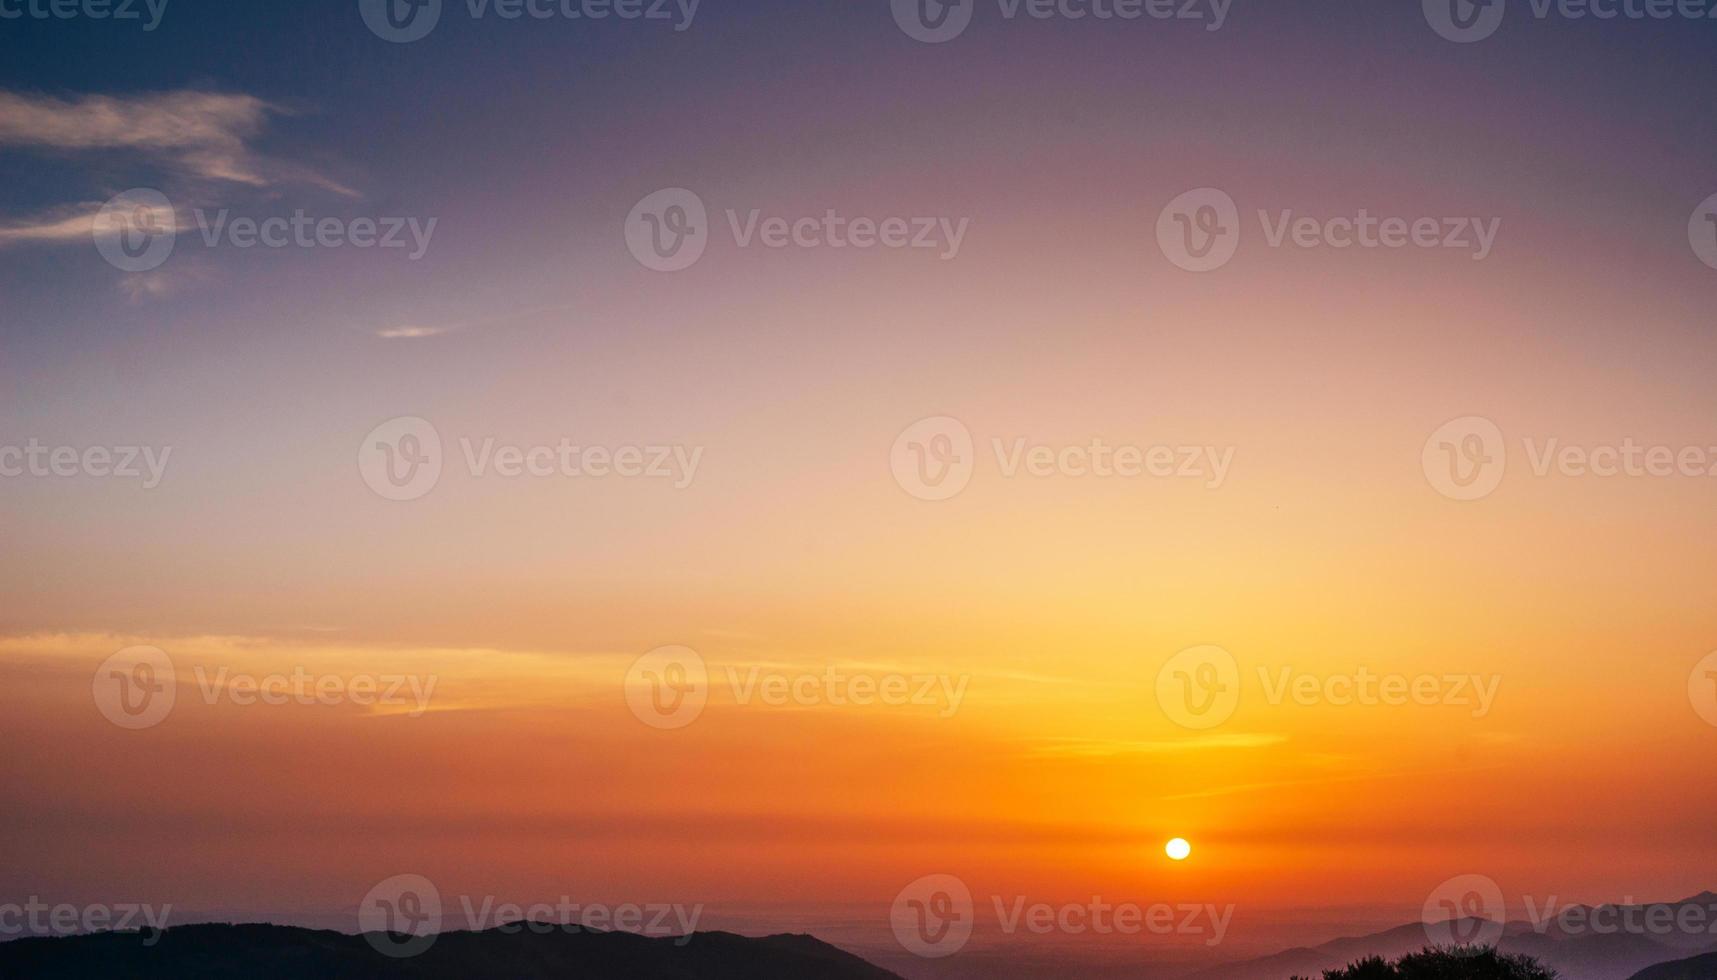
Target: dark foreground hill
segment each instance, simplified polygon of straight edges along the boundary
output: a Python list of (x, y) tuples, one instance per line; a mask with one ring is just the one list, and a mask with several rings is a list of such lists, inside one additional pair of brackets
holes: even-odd
[(1555, 973), (1528, 957), (1502, 954), (1493, 947), (1429, 948), (1405, 956), (1394, 962), (1375, 957), (1355, 963), (1342, 970), (1324, 972), (1321, 980), (1557, 980)]
[(1681, 960), (1655, 965), (1639, 972), (1633, 976), (1630, 980), (1717, 980), (1717, 952)]
[(325, 931), (263, 925), (196, 925), (165, 930), (151, 946), (137, 933), (108, 933), (60, 938), (31, 938), (0, 944), (0, 976), (9, 980), (85, 980), (94, 976), (136, 980), (462, 980), (810, 980), (901, 980), (898, 976), (808, 936), (784, 935), (753, 939), (725, 933), (702, 933), (683, 940), (589, 931), (507, 929), (442, 934), (420, 955), (401, 959), (382, 955), (366, 938)]

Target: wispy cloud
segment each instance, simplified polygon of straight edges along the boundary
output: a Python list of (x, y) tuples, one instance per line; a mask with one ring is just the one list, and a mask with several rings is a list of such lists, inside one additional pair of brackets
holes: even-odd
[(139, 302), (145, 299), (158, 299), (172, 292), (178, 281), (169, 275), (158, 270), (147, 273), (141, 273), (124, 278), (121, 282), (121, 288), (133, 302)]
[(1460, 767), (1423, 770), (1372, 771), (1307, 778), (1259, 782), (1231, 785), (1160, 797), (1163, 801), (1174, 801), (1220, 797), (1273, 789), (1360, 782), (1489, 771), (1505, 768), (1501, 763)]
[(285, 183), (308, 183), (352, 197), (357, 192), (303, 167), (264, 156), (253, 147), (273, 116), (285, 113), (285, 109), (250, 95), (188, 91), (176, 91), (120, 97), (94, 95), (65, 99), (0, 92), (0, 145), (65, 152), (88, 151), (130, 151), (144, 154), (184, 176), (264, 187)]
[(442, 336), (461, 329), (460, 325), (430, 326), (426, 325), (404, 324), (377, 329), (374, 333), (376, 337), (387, 340), (420, 339)]
[[(369, 324), (356, 324), (353, 328), (366, 332), (375, 337), (387, 340), (409, 340), (431, 338), (468, 330), (478, 330), (539, 315), (565, 312), (578, 308), (570, 304), (503, 311), (490, 316), (466, 319), (461, 321), (436, 324), (413, 319), (400, 315), (386, 326), (377, 327)], [(724, 635), (717, 631), (705, 631), (714, 636)], [(755, 638), (733, 633), (735, 638)]]
[(1187, 738), (1155, 740), (1115, 740), (1074, 738), (1070, 737), (1050, 739), (1034, 747), (1031, 754), (1039, 756), (1108, 759), (1129, 756), (1145, 756), (1228, 749), (1255, 749), (1286, 743), (1286, 735), (1263, 733), (1228, 733), (1192, 736)]
[[(119, 235), (124, 229), (119, 225), (98, 226), (97, 219), (103, 207), (102, 203), (87, 202), (58, 207), (29, 218), (0, 222), (0, 246), (37, 243), (89, 242), (93, 237)], [(151, 228), (163, 230), (183, 230), (176, 213), (170, 206), (139, 204), (127, 213), (127, 218)]]
[(86, 203), (57, 208), (31, 218), (0, 223), (0, 246), (41, 242), (54, 243), (78, 240), (88, 241), (94, 234), (94, 217), (102, 205), (98, 203)]

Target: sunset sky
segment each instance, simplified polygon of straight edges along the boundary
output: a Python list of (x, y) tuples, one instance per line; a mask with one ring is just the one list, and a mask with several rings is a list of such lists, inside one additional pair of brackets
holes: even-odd
[[(890, 902), (915, 878), (954, 873), (984, 896), (1235, 904), (1237, 944), (1315, 908), (1382, 925), (1410, 920), (1443, 880), (1482, 873), (1510, 897), (1668, 900), (1717, 886), (1694, 856), (1717, 847), (1717, 685), (1706, 721), (1689, 673), (1717, 646), (1717, 477), (1536, 476), (1528, 445), (1717, 447), (1717, 275), (1689, 246), (1689, 219), (1717, 189), (1717, 117), (1709, 96), (1716, 22), (1538, 19), (1520, 2), (1494, 38), (1461, 45), (1438, 36), (1416, 3), (1236, 1), (1223, 23), (1003, 18), (991, 1), (947, 44), (909, 38), (884, 0), (707, 0), (684, 31), (670, 22), (477, 19), (453, 0), (428, 38), (393, 44), (368, 29), (353, 0), (172, 0), (154, 31), (118, 21), (0, 20), (0, 446), (171, 447), (161, 480), (0, 476), (0, 901), (169, 902), (190, 914), (341, 925), (378, 880), (422, 873), (449, 895), (704, 903), (715, 925), (887, 932)], [(345, 704), (244, 705), (201, 697), (196, 671), (435, 677), (426, 712)], [(1207, 447), (1232, 454), (1224, 479), (1004, 475), (993, 444)], [(740, 245), (729, 212), (965, 221), (957, 251)], [(1350, 218), (1370, 215), (1498, 221), (1494, 249), (1273, 247), (1257, 214)], [(435, 221), (425, 250), (208, 245), (192, 213)], [(463, 447), (675, 446), (701, 454), (690, 480), (474, 475)], [(1273, 704), (1259, 673), (1336, 677), (1371, 674), (1491, 679), (1492, 706)], [(771, 674), (924, 677), (964, 687), (955, 705), (743, 704), (728, 679)], [(115, 269), (92, 242), (96, 208), (134, 187), (162, 191), (179, 225), (173, 257), (147, 272)], [(1233, 261), (1207, 274), (1179, 269), (1158, 242), (1159, 215), (1182, 193), (1210, 186), (1234, 198), (1243, 230)], [(179, 692), (170, 718), (140, 731), (111, 725), (91, 698), (104, 659), (140, 644), (171, 656)], [(633, 206), (662, 188), (686, 188), (708, 205), (708, 251), (683, 272), (647, 269), (627, 248)], [(1450, 500), (1421, 461), (1439, 426), (1472, 415), (1493, 421), (1508, 442), (1507, 474), (1482, 500)], [(669, 644), (697, 650), (712, 677), (705, 710), (682, 729), (648, 725), (628, 703), (628, 670)], [(1158, 698), (1158, 672), (1182, 649), (1224, 648), (1242, 679), (1234, 716), (1208, 730), (1181, 726)], [(434, 491), (404, 502), (371, 491), (357, 462), (378, 425), (427, 419), (445, 444)], [(902, 432), (945, 415), (971, 432), (976, 472), (951, 500), (918, 500), (890, 468)], [(1163, 858), (1170, 837), (1192, 841), (1191, 861)]]

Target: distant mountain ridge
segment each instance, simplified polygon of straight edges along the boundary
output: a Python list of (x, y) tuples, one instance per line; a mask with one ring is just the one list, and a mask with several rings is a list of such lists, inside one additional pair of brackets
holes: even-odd
[[(1502, 952), (1527, 955), (1556, 970), (1562, 980), (1629, 980), (1637, 975), (1643, 980), (1685, 980), (1679, 973), (1651, 974), (1650, 969), (1705, 959), (1679, 960), (1691, 953), (1717, 953), (1717, 913), (1717, 894), (1708, 891), (1682, 901), (1647, 905), (1557, 906), (1549, 920), (1536, 924), (1516, 920), (1507, 922), (1497, 943)], [(1371, 955), (1392, 959), (1427, 946), (1431, 941), (1423, 924), (1415, 923), (1364, 936), (1342, 938), (1313, 947), (1300, 947), (1259, 958), (1200, 971), (1188, 980), (1282, 980), (1293, 975), (1318, 976), (1326, 969), (1336, 969)], [(1633, 918), (1645, 923), (1645, 909), (1666, 908), (1668, 915), (1679, 916), (1696, 909), (1704, 931), (1596, 931), (1586, 926), (1596, 915), (1607, 924), (1629, 910), (1635, 910)], [(1476, 919), (1462, 919), (1452, 932), (1470, 936), (1487, 924), (1494, 932), (1495, 924)], [(1698, 980), (1717, 980), (1717, 973), (1689, 974)]]
[(735, 980), (898, 980), (902, 978), (807, 935), (780, 935), (757, 939), (717, 932), (661, 939), (616, 932), (514, 929), (442, 933), (427, 950), (411, 958), (392, 958), (377, 951), (365, 937), (326, 931), (267, 925), (196, 925), (166, 929), (151, 946), (138, 933), (106, 933), (54, 938), (28, 938), (0, 944), (0, 976), (10, 980), (85, 980), (94, 976), (133, 980), (299, 980), (308, 976), (324, 980)]

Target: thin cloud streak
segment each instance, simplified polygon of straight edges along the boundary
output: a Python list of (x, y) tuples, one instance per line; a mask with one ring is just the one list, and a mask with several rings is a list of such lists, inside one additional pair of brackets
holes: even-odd
[(461, 330), (461, 325), (430, 326), (420, 325), (400, 325), (380, 329), (375, 332), (374, 336), (386, 340), (402, 340), (430, 338), (449, 334)]
[(1126, 756), (1144, 756), (1228, 749), (1251, 749), (1268, 747), (1285, 743), (1288, 739), (1285, 735), (1266, 733), (1234, 733), (1198, 736), (1174, 740), (1136, 740), (1132, 741), (1072, 738), (1058, 738), (1033, 748), (1031, 755), (1042, 757), (1114, 758)]
[(1444, 769), (1411, 771), (1413, 770), (1367, 772), (1345, 775), (1241, 784), (1159, 797), (1162, 802), (1212, 798), (1272, 789), (1365, 782), (1438, 775), (1456, 775), (1468, 773), (1499, 770), (1507, 767), (1499, 764)]
[(130, 150), (155, 158), (183, 176), (236, 183), (261, 188), (283, 183), (307, 183), (351, 197), (358, 193), (332, 180), (297, 165), (272, 160), (256, 152), (251, 143), (266, 129), (271, 116), (286, 114), (286, 109), (250, 95), (185, 91), (176, 91), (122, 97), (91, 95), (68, 99), (0, 92), (0, 147), (18, 147), (51, 151)]
[[(32, 243), (57, 243), (88, 242), (97, 237), (109, 237), (120, 233), (121, 227), (98, 227), (96, 219), (103, 207), (100, 203), (84, 203), (56, 208), (34, 218), (0, 225), (0, 247)], [(160, 230), (184, 231), (174, 209), (156, 206), (144, 206), (133, 210), (132, 217)]]
[(57, 243), (92, 239), (94, 232), (94, 218), (101, 205), (90, 203), (59, 208), (32, 219), (0, 225), (0, 247), (35, 242)]

